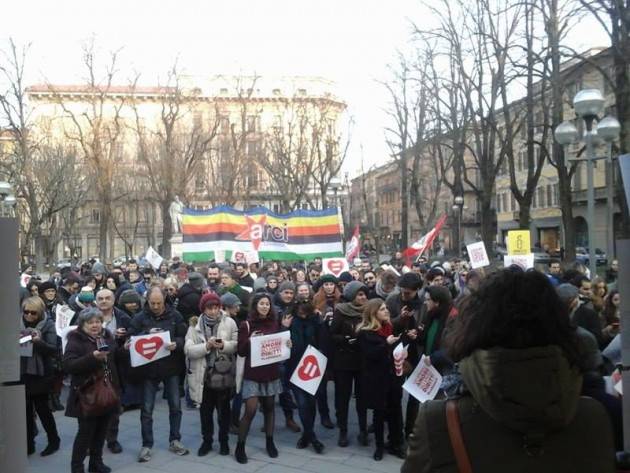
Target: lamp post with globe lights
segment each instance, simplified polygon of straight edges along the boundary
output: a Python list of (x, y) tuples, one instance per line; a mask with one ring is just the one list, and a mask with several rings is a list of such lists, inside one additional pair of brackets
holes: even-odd
[[(609, 155), (611, 155), (612, 143), (619, 133), (619, 122), (613, 117), (608, 116), (599, 120), (598, 116), (603, 111), (605, 101), (600, 91), (596, 89), (585, 89), (578, 92), (573, 99), (574, 110), (578, 119), (584, 119), (585, 127), (584, 141), (586, 146), (586, 158), (569, 159), (569, 161), (586, 162), (587, 168), (587, 215), (588, 229), (589, 267), (592, 279), (596, 274), (596, 260), (594, 234), (595, 221), (594, 216), (595, 205), (593, 176), (595, 160), (600, 159), (595, 156), (594, 148), (597, 139), (601, 138), (609, 144)], [(578, 131), (574, 124), (568, 120), (555, 127), (554, 135), (555, 139), (565, 150), (568, 145), (578, 142), (580, 138)], [(608, 217), (610, 220), (613, 205), (610, 188), (608, 194)], [(610, 236), (607, 243), (610, 245)]]

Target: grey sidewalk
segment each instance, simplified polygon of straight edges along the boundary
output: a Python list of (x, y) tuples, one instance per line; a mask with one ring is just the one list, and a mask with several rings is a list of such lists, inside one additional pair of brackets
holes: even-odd
[[(138, 463), (136, 458), (141, 446), (140, 433), (140, 410), (125, 412), (121, 417), (119, 440), (124, 449), (123, 453), (114, 456), (105, 448), (104, 462), (117, 473), (147, 473), (151, 471), (184, 473), (243, 472), (279, 473), (300, 471), (318, 473), (345, 473), (374, 472), (391, 473), (400, 471), (401, 460), (386, 454), (381, 462), (375, 462), (372, 458), (374, 447), (374, 438), (370, 435), (370, 447), (357, 446), (356, 436), (358, 429), (356, 422), (356, 414), (352, 404), (349, 430), (350, 446), (342, 449), (336, 445), (338, 430), (323, 429), (317, 418), (316, 433), (326, 447), (323, 455), (317, 455), (310, 447), (299, 451), (295, 446), (300, 434), (293, 433), (284, 428), (284, 417), (280, 409), (276, 408), (276, 429), (274, 438), (279, 451), (279, 457), (273, 460), (266, 455), (264, 434), (259, 431), (263, 421), (262, 413), (258, 413), (252, 425), (246, 447), (249, 461), (246, 465), (239, 465), (233, 456), (237, 436), (230, 435), (230, 456), (221, 456), (217, 454), (218, 444), (215, 439), (214, 450), (206, 457), (197, 457), (196, 452), (201, 442), (199, 412), (183, 408), (182, 441), (191, 451), (189, 455), (180, 457), (168, 452), (168, 407), (159, 392), (154, 415), (154, 428), (155, 444), (152, 461), (145, 463)], [(37, 440), (37, 453), (29, 457), (29, 473), (66, 473), (70, 471), (70, 459), (73, 439), (77, 429), (76, 420), (65, 417), (61, 411), (54, 414), (61, 437), (61, 450), (52, 456), (41, 458), (38, 453), (46, 446), (45, 434), (41, 428)], [(334, 414), (332, 387), (330, 383), (329, 390), (329, 404)]]

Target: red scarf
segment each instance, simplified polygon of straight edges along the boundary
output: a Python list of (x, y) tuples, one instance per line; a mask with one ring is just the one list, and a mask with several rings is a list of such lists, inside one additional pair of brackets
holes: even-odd
[(382, 324), (380, 329), (376, 331), (378, 334), (384, 338), (386, 338), (391, 335), (393, 335), (393, 327), (391, 323), (387, 321), (387, 323)]

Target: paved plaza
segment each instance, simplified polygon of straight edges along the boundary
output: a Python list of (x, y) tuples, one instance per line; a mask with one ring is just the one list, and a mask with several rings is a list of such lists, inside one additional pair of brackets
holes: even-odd
[[(316, 433), (326, 448), (323, 455), (316, 454), (311, 447), (299, 451), (295, 446), (300, 434), (295, 434), (284, 427), (284, 417), (280, 408), (276, 408), (276, 429), (274, 438), (280, 454), (276, 459), (269, 458), (264, 448), (265, 440), (260, 428), (263, 422), (262, 413), (258, 413), (253, 422), (246, 446), (249, 462), (245, 465), (238, 464), (232, 455), (237, 441), (235, 435), (230, 435), (230, 456), (219, 456), (216, 435), (212, 453), (204, 457), (198, 457), (196, 453), (201, 442), (199, 412), (183, 408), (182, 441), (191, 451), (189, 455), (180, 457), (168, 452), (168, 406), (159, 393), (154, 414), (154, 431), (155, 443), (152, 460), (147, 463), (138, 463), (136, 457), (141, 446), (140, 425), (140, 410), (127, 411), (121, 416), (119, 440), (124, 449), (123, 453), (114, 456), (105, 448), (104, 463), (113, 468), (114, 473), (147, 473), (151, 471), (181, 473), (245, 472), (284, 473), (300, 471), (318, 473), (398, 472), (402, 463), (401, 459), (385, 454), (381, 462), (373, 461), (374, 439), (371, 434), (369, 447), (357, 446), (356, 436), (358, 428), (353, 404), (349, 428), (350, 447), (341, 448), (336, 445), (338, 430), (323, 429), (317, 418)], [(45, 447), (46, 438), (42, 428), (37, 438), (37, 453), (29, 457), (29, 473), (66, 473), (70, 471), (70, 459), (73, 439), (77, 429), (76, 420), (64, 416), (63, 412), (56, 412), (55, 416), (61, 438), (61, 450), (50, 457), (41, 458), (38, 453)], [(329, 403), (332, 409), (333, 402), (332, 383), (329, 383)]]

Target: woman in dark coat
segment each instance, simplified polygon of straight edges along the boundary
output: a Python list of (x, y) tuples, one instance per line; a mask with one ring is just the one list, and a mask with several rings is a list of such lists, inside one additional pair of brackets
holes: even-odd
[(403, 458), (402, 443), (401, 407), (402, 391), (402, 379), (395, 375), (392, 352), (393, 346), (401, 338), (393, 336), (393, 329), (386, 304), (381, 299), (374, 299), (367, 302), (363, 315), (363, 319), (357, 330), (357, 337), (361, 355), (361, 385), (365, 388), (358, 394), (362, 397), (365, 408), (374, 409), (374, 428), (376, 443), (376, 448), (373, 458), (378, 461), (382, 460), (384, 448), (384, 423), (387, 419), (389, 435), (389, 452)]
[[(108, 330), (103, 329), (103, 320), (101, 312), (94, 307), (80, 312), (78, 319), (78, 328), (68, 334), (68, 340), (63, 360), (64, 370), (72, 376), (71, 387), (66, 410), (66, 416), (78, 418), (78, 431), (74, 441), (71, 462), (71, 473), (84, 473), (84, 461), (89, 448), (90, 458), (88, 472), (103, 473), (108, 473), (112, 470), (103, 463), (102, 455), (108, 424), (111, 416), (120, 406), (115, 406), (110, 413), (100, 416), (84, 416), (78, 398), (77, 389), (93, 376), (101, 376), (107, 371), (113, 384), (118, 390), (118, 382), (114, 358), (117, 352), (117, 346), (112, 336)], [(104, 346), (108, 349), (98, 349)]]
[(59, 449), (60, 442), (55, 421), (48, 400), (53, 391), (54, 370), (57, 353), (57, 337), (54, 322), (45, 316), (45, 305), (39, 297), (27, 297), (22, 303), (21, 337), (31, 336), (32, 340), (21, 345), (20, 370), (21, 375), (20, 380), (25, 384), (26, 402), (27, 436), (27, 450), (29, 455), (35, 453), (35, 411), (39, 417), (48, 438), (48, 446), (41, 452), (42, 456), (50, 455)]
[(332, 362), (335, 382), (335, 402), (337, 423), (340, 430), (338, 442), (339, 447), (348, 447), (347, 429), (349, 405), (353, 392), (357, 392), (356, 406), (360, 431), (358, 439), (360, 444), (368, 445), (366, 410), (362, 401), (360, 381), (361, 367), (361, 354), (358, 346), (356, 329), (362, 319), (363, 309), (367, 299), (368, 288), (359, 281), (351, 281), (345, 287), (343, 292), (344, 298), (349, 302), (337, 304), (330, 329), (330, 333), (334, 349), (333, 350)]

